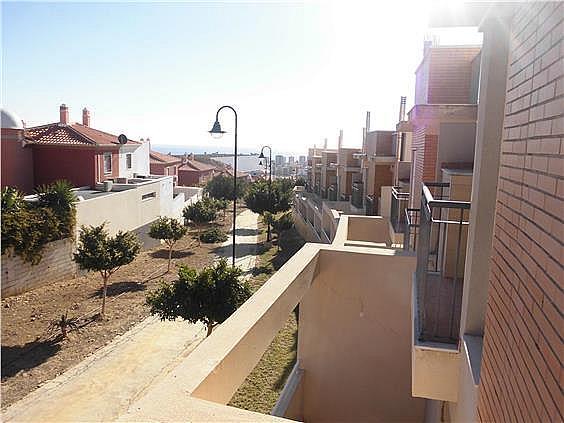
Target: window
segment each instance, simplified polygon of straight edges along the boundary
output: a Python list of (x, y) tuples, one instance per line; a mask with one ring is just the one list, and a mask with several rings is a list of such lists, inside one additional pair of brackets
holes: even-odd
[(156, 192), (150, 192), (152, 193), (143, 194), (142, 196), (142, 200), (146, 200), (154, 198), (156, 198)]
[(104, 174), (110, 174), (112, 171), (112, 153), (108, 152), (103, 154), (104, 172)]
[(126, 154), (126, 165), (127, 169), (131, 169), (132, 167), (132, 155), (133, 154), (130, 153)]

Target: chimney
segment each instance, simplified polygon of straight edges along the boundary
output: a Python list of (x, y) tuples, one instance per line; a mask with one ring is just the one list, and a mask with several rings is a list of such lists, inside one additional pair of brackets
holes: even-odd
[(400, 103), (399, 118), (399, 122), (405, 121), (406, 103), (406, 98), (405, 96), (401, 96)]
[(342, 148), (343, 136), (343, 132), (342, 128), (339, 132), (338, 143), (338, 149), (340, 150)]
[(90, 127), (90, 113), (88, 109), (87, 108), (83, 108), (82, 115), (82, 124), (85, 126)]
[(370, 132), (370, 111), (367, 111), (366, 114), (366, 132)]
[(69, 123), (69, 111), (67, 106), (64, 103), (60, 105), (60, 123), (66, 125)]
[(328, 141), (326, 137), (324, 140), (324, 142), (323, 149), (326, 150), (327, 148), (327, 141)]

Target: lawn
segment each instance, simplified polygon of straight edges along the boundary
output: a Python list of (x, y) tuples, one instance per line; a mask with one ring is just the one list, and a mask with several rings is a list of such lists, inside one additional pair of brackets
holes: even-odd
[[(298, 328), (295, 314), (291, 313), (285, 325), (279, 332), (263, 355), (260, 361), (234, 395), (229, 404), (230, 405), (252, 411), (270, 414), (283, 388), (287, 378), (296, 360)], [(268, 279), (278, 269), (287, 261), (303, 246), (304, 242), (295, 229), (291, 229), (280, 236), (280, 249), (278, 249), (276, 240), (271, 247), (264, 242), (266, 236), (264, 229), (261, 235), (263, 242), (259, 245), (259, 249), (255, 271), (250, 281), (253, 290), (259, 289)]]

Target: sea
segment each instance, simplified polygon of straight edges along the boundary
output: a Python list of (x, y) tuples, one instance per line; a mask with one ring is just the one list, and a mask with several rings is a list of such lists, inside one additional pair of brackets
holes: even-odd
[[(189, 146), (168, 145), (160, 144), (162, 145), (152, 144), (151, 148), (159, 152), (167, 154), (182, 154), (186, 153), (205, 154), (211, 154), (215, 153), (226, 154), (231, 153), (232, 149), (225, 148), (223, 149), (218, 149), (214, 148), (214, 151), (210, 151), (210, 145), (204, 146), (193, 145)], [(242, 147), (238, 153), (244, 155), (238, 155), (237, 165), (239, 171), (250, 172), (264, 169), (264, 167), (259, 165), (258, 151), (248, 148)], [(234, 160), (233, 156), (228, 156), (214, 157), (214, 159), (233, 166)], [(298, 156), (298, 154), (279, 152), (273, 152), (273, 160), (275, 154), (281, 154), (287, 156)]]

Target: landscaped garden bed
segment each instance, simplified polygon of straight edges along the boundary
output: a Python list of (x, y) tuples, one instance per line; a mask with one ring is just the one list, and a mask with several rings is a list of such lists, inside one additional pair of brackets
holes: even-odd
[[(178, 276), (174, 266), (182, 264), (200, 268), (213, 262), (218, 244), (198, 244), (196, 230), (192, 228), (174, 247), (172, 269), (167, 274), (168, 250), (165, 244), (141, 253), (132, 263), (123, 267), (113, 275), (108, 285), (108, 295), (105, 320), (99, 320), (94, 317), (100, 311), (102, 282), (99, 273), (93, 272), (83, 276), (40, 287), (32, 291), (16, 296), (3, 299), (1, 304), (2, 380), (1, 394), (3, 408), (23, 397), (43, 383), (57, 376), (150, 315), (146, 304), (146, 293), (157, 287), (160, 280), (171, 280)], [(68, 312), (67, 318), (78, 318), (78, 329), (70, 331), (67, 340), (60, 339), (58, 328), (50, 328), (53, 322)], [(205, 225), (204, 228), (217, 227), (229, 232), (232, 222), (231, 217), (228, 213), (226, 217), (221, 216), (214, 223)]]

